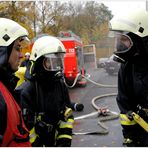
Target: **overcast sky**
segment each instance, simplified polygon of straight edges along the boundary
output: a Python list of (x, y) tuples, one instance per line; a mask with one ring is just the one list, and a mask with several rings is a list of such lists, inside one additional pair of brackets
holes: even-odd
[(113, 15), (114, 15), (123, 11), (125, 11), (129, 9), (131, 9), (135, 10), (139, 8), (146, 9), (146, 1), (148, 2), (148, 0), (60, 0), (61, 1), (73, 1), (75, 3), (79, 3), (81, 1), (81, 2), (83, 1), (87, 2), (85, 1), (97, 1), (99, 3), (104, 3), (109, 9), (110, 10), (111, 10)]
[(96, 1), (104, 3), (108, 8), (109, 6), (109, 10), (111, 10), (113, 15), (114, 15), (123, 11), (126, 11), (128, 9), (132, 9), (134, 10), (139, 8), (146, 9), (146, 0), (98, 0)]

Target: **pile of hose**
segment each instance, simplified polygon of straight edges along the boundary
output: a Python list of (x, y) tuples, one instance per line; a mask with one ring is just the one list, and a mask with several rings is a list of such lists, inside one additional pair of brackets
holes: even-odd
[[(95, 102), (99, 99), (106, 97), (115, 96), (118, 94), (116, 93), (109, 93), (111, 94), (106, 94), (94, 97), (91, 102), (91, 103), (93, 107), (96, 111), (97, 112), (93, 112), (86, 115), (84, 115), (77, 117), (74, 118), (75, 121), (78, 120), (84, 119), (92, 116), (97, 115), (99, 119), (98, 120), (98, 126), (99, 124), (101, 128), (102, 127), (103, 130), (99, 131), (85, 132), (74, 132), (73, 135), (85, 135), (92, 134), (90, 135), (101, 134), (108, 134), (109, 132), (108, 127), (105, 126), (103, 122), (106, 121), (115, 119), (119, 118), (119, 114), (116, 112), (111, 111), (108, 109), (106, 110), (106, 114), (101, 117), (99, 116), (102, 114), (101, 110), (102, 108), (98, 106), (97, 106)], [(73, 84), (70, 86), (66, 84), (68, 88), (71, 88), (75, 86), (77, 81), (80, 76), (84, 78), (94, 84), (100, 87), (111, 88), (115, 88), (118, 86), (114, 85), (107, 85), (99, 83), (98, 83), (94, 81), (89, 78), (90, 76), (91, 75), (87, 74), (85, 76), (79, 73), (76, 77)]]
[[(105, 126), (103, 122), (106, 121), (115, 119), (119, 118), (119, 114), (115, 112), (111, 111), (108, 109), (107, 108), (105, 114), (102, 114), (102, 110), (105, 108), (99, 107), (95, 104), (96, 99), (97, 100), (105, 97), (114, 96), (116, 96), (116, 93), (111, 93), (113, 94), (107, 94), (98, 96), (93, 98), (91, 103), (95, 110), (98, 110), (95, 112), (93, 112), (86, 115), (84, 115), (77, 117), (74, 118), (75, 122), (77, 120), (86, 119), (84, 118), (89, 118), (89, 117), (97, 115), (98, 119), (99, 118), (97, 123), (98, 123), (103, 130), (99, 131), (85, 132), (75, 132), (72, 134), (77, 135), (85, 135), (92, 134), (90, 135), (100, 134), (102, 135), (110, 133), (109, 132), (108, 127)], [(104, 116), (101, 116), (102, 115)]]

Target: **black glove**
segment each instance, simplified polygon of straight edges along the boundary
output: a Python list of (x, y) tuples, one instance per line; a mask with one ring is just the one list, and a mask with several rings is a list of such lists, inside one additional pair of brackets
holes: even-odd
[(40, 142), (38, 143), (41, 143), (48, 147), (54, 147), (54, 142), (55, 144), (54, 140), (55, 142), (55, 132), (53, 127), (54, 126), (50, 124), (46, 124), (45, 122), (39, 120), (39, 121), (36, 122), (35, 127), (36, 134), (38, 134), (40, 139), (39, 138)]
[(52, 132), (53, 128), (53, 126), (49, 124), (47, 125), (45, 122), (41, 121), (37, 121), (35, 125), (35, 129), (37, 134), (40, 135), (43, 133), (48, 133)]
[(80, 103), (75, 103), (74, 108), (75, 111), (82, 111), (84, 109), (84, 105)]

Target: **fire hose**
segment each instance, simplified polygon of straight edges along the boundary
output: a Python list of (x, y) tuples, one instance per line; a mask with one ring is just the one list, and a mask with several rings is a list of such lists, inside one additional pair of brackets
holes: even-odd
[[(111, 93), (109, 94), (108, 94), (97, 96), (92, 99), (91, 103), (95, 110), (98, 110), (95, 112), (89, 113), (89, 114), (77, 117), (74, 119), (77, 120), (84, 119), (89, 117), (97, 115), (97, 116), (102, 115), (103, 115), (103, 118), (99, 118), (98, 123), (104, 130), (102, 131), (84, 132), (79, 133), (77, 132), (72, 134), (77, 135), (81, 135), (94, 134), (92, 135), (97, 134), (108, 134), (109, 132), (108, 127), (107, 127), (101, 122), (104, 121), (115, 119), (119, 117), (119, 114), (115, 112), (109, 110), (109, 109), (101, 107), (98, 107), (95, 103), (95, 101), (104, 97), (115, 96), (118, 94), (116, 93)], [(133, 119), (143, 128), (148, 132), (148, 123), (143, 120), (139, 115), (133, 112), (132, 115), (133, 115)], [(87, 75), (87, 77), (80, 74), (78, 74), (73, 84), (74, 85), (69, 86), (70, 88), (74, 87), (77, 81), (79, 76), (81, 76), (89, 81), (94, 84), (101, 87), (118, 87), (115, 85), (106, 85), (98, 83), (95, 82), (88, 78), (89, 77), (91, 76)]]
[(115, 88), (118, 86), (114, 85), (109, 85), (98, 83), (94, 81), (89, 78), (90, 77), (89, 74), (85, 74), (87, 75), (85, 76), (80, 73), (78, 73), (72, 85), (68, 85), (64, 79), (64, 81), (67, 87), (69, 88), (73, 88), (76, 84), (78, 80), (78, 79), (80, 76), (84, 78), (94, 84), (100, 87), (104, 87)]
[(91, 103), (95, 110), (98, 110), (95, 112), (93, 112), (86, 115), (84, 115), (77, 117), (73, 118), (76, 120), (74, 121), (87, 118), (93, 116), (97, 115), (98, 117), (102, 115), (102, 118), (99, 118), (98, 121), (98, 125), (99, 125), (104, 129), (100, 131), (88, 132), (82, 132), (84, 133), (80, 132), (82, 133), (75, 132), (74, 135), (80, 135), (84, 134), (82, 135), (94, 134), (92, 135), (97, 134), (108, 134), (109, 132), (108, 127), (106, 127), (103, 123), (103, 121), (106, 121), (116, 119), (119, 117), (119, 114), (115, 112), (111, 111), (105, 107), (98, 107), (95, 103), (95, 101), (102, 98), (111, 96), (115, 96), (116, 94), (117, 93), (113, 93), (111, 94), (107, 94), (98, 96), (93, 98), (91, 102)]
[[(107, 127), (101, 122), (104, 121), (116, 119), (119, 117), (119, 114), (115, 112), (111, 111), (110, 110), (106, 108), (99, 107), (95, 104), (95, 100), (96, 101), (99, 99), (106, 97), (112, 96), (116, 96), (118, 94), (116, 93), (111, 93), (109, 94), (108, 94), (97, 96), (92, 99), (91, 103), (94, 109), (98, 111), (94, 112), (93, 112), (86, 115), (84, 115), (77, 117), (73, 118), (76, 120), (80, 120), (83, 119), (96, 115), (99, 117), (101, 115), (103, 115), (103, 117), (99, 119), (98, 118), (98, 123), (103, 129), (102, 131), (88, 132), (74, 132), (73, 135), (81, 135), (94, 134), (92, 135), (97, 134), (108, 134), (109, 132), (108, 127)], [(77, 81), (79, 76), (81, 76), (92, 83), (100, 87), (107, 87), (114, 88), (118, 86), (114, 85), (107, 85), (99, 83), (97, 83), (89, 78), (89, 75), (85, 76), (79, 73), (75, 79), (73, 85), (70, 86), (66, 84), (69, 88), (70, 88), (74, 87)]]

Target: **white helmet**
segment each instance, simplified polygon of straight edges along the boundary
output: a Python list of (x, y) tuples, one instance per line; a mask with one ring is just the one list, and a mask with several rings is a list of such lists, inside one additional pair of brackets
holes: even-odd
[(31, 53), (27, 52), (26, 51), (25, 56), (30, 56), (30, 54)]
[(110, 30), (116, 31), (120, 31), (131, 32), (141, 37), (143, 37), (148, 36), (148, 12), (144, 9), (137, 9), (134, 11), (125, 12), (122, 14), (120, 14), (114, 17), (113, 18), (110, 22)]
[(52, 36), (45, 36), (38, 38), (34, 43), (33, 45), (31, 54), (30, 59), (31, 60), (35, 61), (40, 57), (44, 55), (46, 55), (54, 53), (65, 53), (66, 51), (64, 46), (61, 41), (57, 38)]
[(8, 46), (14, 41), (18, 38), (24, 36), (28, 36), (28, 33), (26, 29), (14, 21), (6, 18), (0, 18), (0, 46)]

